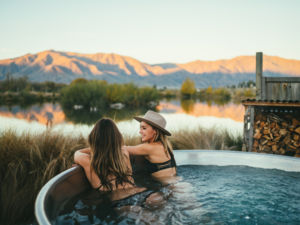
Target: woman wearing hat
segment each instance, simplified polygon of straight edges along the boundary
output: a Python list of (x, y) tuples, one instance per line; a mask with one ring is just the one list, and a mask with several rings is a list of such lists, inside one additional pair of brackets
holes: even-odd
[(165, 129), (166, 125), (166, 120), (160, 114), (150, 110), (142, 117), (135, 117), (133, 118), (140, 122), (140, 132), (141, 138), (143, 143), (139, 145), (135, 146), (125, 146), (124, 148), (128, 151), (130, 155), (139, 155), (145, 157), (145, 164), (144, 166), (147, 172), (151, 174), (155, 178), (159, 178), (172, 176), (176, 175), (176, 164), (173, 152), (172, 146), (168, 140), (167, 136), (171, 136), (171, 133)]

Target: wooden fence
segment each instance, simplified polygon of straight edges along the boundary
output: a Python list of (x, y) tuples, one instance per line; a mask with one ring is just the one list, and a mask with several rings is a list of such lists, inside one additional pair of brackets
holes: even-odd
[(277, 101), (300, 101), (300, 77), (263, 77), (263, 54), (259, 51), (256, 55), (256, 100)]

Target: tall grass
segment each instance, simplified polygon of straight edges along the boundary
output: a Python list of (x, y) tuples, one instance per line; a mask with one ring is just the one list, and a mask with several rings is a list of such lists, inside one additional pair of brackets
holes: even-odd
[(13, 224), (29, 222), (33, 220), (33, 213), (34, 203), (37, 193), (48, 180), (60, 172), (70, 167), (72, 163), (73, 154), (75, 150), (86, 146), (86, 142), (83, 137), (67, 137), (60, 134), (49, 131), (37, 135), (26, 133), (18, 136), (15, 131), (9, 130), (0, 134), (0, 178), (1, 182), (0, 199), (1, 208), (0, 213), (0, 224)]
[[(40, 134), (23, 133), (22, 135), (17, 135), (15, 131), (9, 130), (0, 134), (0, 178), (1, 182), (0, 197), (0, 224), (16, 224), (32, 222), (34, 218), (34, 202), (38, 192), (45, 183), (54, 176), (64, 170), (71, 167), (73, 163), (73, 155), (76, 150), (87, 146), (86, 139), (81, 136), (74, 137), (70, 136), (65, 136), (59, 133), (56, 133), (50, 130)], [(218, 132), (214, 129), (206, 130), (200, 128), (191, 132), (187, 130), (174, 132), (170, 140), (175, 149), (232, 149), (241, 150), (242, 137), (233, 138), (228, 132)], [(125, 145), (135, 145), (140, 143), (140, 138), (137, 136), (130, 136), (124, 135)]]
[(189, 130), (181, 130), (173, 133), (170, 139), (174, 149), (196, 149), (219, 150), (241, 150), (243, 142), (242, 134), (236, 137), (231, 134), (226, 130), (219, 131), (214, 128), (206, 129), (199, 127), (199, 128), (191, 131)]

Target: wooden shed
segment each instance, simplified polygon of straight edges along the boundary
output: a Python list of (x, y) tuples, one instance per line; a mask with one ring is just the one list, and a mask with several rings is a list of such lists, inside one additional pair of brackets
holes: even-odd
[(256, 99), (247, 99), (242, 102), (245, 107), (244, 126), (244, 145), (243, 150), (247, 151), (268, 153), (295, 156), (300, 158), (300, 77), (263, 77), (263, 54), (259, 51), (256, 55)]

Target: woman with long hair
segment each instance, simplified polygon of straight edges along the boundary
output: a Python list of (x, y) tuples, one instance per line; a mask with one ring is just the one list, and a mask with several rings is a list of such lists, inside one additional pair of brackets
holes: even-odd
[(134, 181), (132, 177), (132, 168), (130, 163), (129, 154), (127, 150), (123, 148), (123, 138), (115, 123), (111, 119), (103, 118), (97, 121), (88, 138), (89, 148), (82, 149), (75, 152), (74, 157), (74, 162), (82, 166), (89, 181), (92, 187), (101, 191), (113, 191), (119, 189), (125, 189), (134, 187)]
[(171, 133), (165, 129), (166, 125), (166, 119), (158, 113), (150, 110), (142, 117), (135, 117), (133, 118), (140, 122), (140, 131), (141, 139), (143, 143), (139, 145), (135, 146), (124, 146), (124, 150), (128, 151), (130, 155), (136, 155), (143, 156), (145, 160), (144, 164), (145, 170), (155, 178), (159, 178), (168, 177), (176, 175), (176, 164), (173, 152), (172, 146), (169, 141), (167, 136), (171, 136)]

